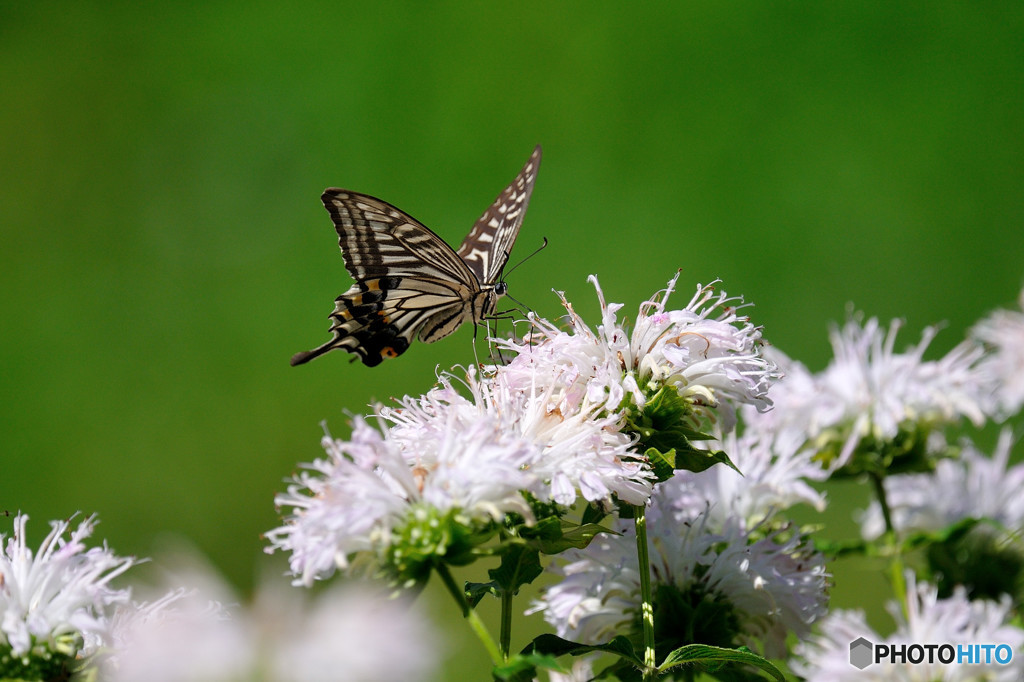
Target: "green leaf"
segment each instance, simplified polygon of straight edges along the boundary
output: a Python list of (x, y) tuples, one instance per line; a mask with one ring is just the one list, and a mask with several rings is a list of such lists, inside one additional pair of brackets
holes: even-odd
[(548, 518), (533, 527), (522, 526), (519, 531), (522, 538), (527, 541), (528, 546), (538, 550), (542, 553), (551, 555), (560, 553), (569, 548), (582, 549), (589, 545), (595, 536), (600, 533), (616, 533), (611, 530), (595, 524), (587, 524), (579, 525), (567, 520), (555, 518)]
[(596, 651), (613, 654), (637, 666), (643, 666), (642, 662), (637, 656), (629, 639), (624, 636), (618, 636), (606, 644), (594, 645), (585, 645), (561, 638), (551, 634), (541, 634), (523, 649), (523, 654), (546, 654), (556, 657), (564, 655), (577, 656)]
[(543, 569), (539, 560), (539, 551), (519, 544), (511, 544), (502, 556), (501, 565), (487, 572), (500, 593), (516, 594), (521, 586), (531, 583), (542, 573)]
[(581, 520), (581, 525), (594, 524), (600, 523), (609, 514), (605, 510), (598, 505), (593, 503), (590, 503), (584, 508)]
[(587, 547), (598, 534), (605, 533), (615, 535), (621, 535), (616, 531), (612, 530), (596, 524), (584, 524), (571, 529), (564, 533), (562, 542), (571, 547), (578, 549), (583, 549)]
[(490, 594), (497, 597), (499, 593), (499, 587), (493, 580), (485, 583), (466, 582), (464, 589), (470, 608), (475, 608), (485, 595)]
[(781, 671), (766, 659), (748, 650), (740, 649), (730, 649), (700, 644), (690, 644), (679, 648), (670, 653), (658, 668), (661, 673), (674, 667), (685, 666), (697, 666), (706, 667), (719, 666), (726, 663), (735, 664), (747, 664), (758, 668), (767, 673), (777, 680), (785, 682), (785, 678)]
[(552, 516), (540, 520), (532, 526), (522, 525), (516, 529), (520, 537), (528, 540), (540, 542), (554, 542), (561, 538), (563, 531), (563, 523), (561, 519)]
[(877, 554), (872, 543), (862, 540), (857, 539), (834, 541), (817, 538), (814, 541), (814, 546), (816, 550), (829, 557), (840, 558), (848, 556), (872, 556)]
[(742, 474), (738, 468), (734, 465), (724, 451), (716, 450), (702, 450), (691, 447), (675, 454), (675, 470), (684, 470), (694, 472), (701, 472), (716, 464), (723, 464)]
[(974, 528), (985, 520), (977, 518), (968, 517), (960, 520), (944, 528), (937, 530), (916, 532), (907, 536), (903, 543), (904, 551), (909, 551), (934, 544), (956, 542), (962, 539)]
[(663, 452), (653, 447), (649, 447), (644, 453), (649, 462), (658, 482), (669, 480), (673, 476), (676, 469), (676, 449), (672, 448), (665, 452)]

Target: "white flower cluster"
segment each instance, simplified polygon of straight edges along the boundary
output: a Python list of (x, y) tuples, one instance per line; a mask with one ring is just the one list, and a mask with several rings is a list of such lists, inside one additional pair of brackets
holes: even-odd
[[(826, 614), (828, 577), (823, 556), (810, 548), (808, 539), (780, 518), (780, 513), (800, 502), (823, 510), (826, 500), (807, 481), (822, 480), (827, 474), (812, 458), (812, 452), (793, 446), (782, 449), (767, 432), (749, 430), (743, 436), (732, 431), (707, 446), (724, 450), (737, 469), (719, 464), (701, 472), (677, 471), (671, 479), (658, 484), (647, 509), (648, 543), (654, 590), (670, 588), (692, 605), (718, 603), (723, 620), (734, 617), (739, 629), (730, 641), (713, 642), (724, 647), (744, 644), (776, 656), (784, 654), (786, 633), (809, 634), (811, 624)], [(545, 590), (530, 612), (541, 612), (561, 637), (590, 644), (605, 642), (617, 634), (637, 631), (641, 597), (635, 534), (632, 522), (619, 522), (616, 536), (600, 535), (585, 549), (565, 552), (551, 569), (562, 579)], [(703, 623), (659, 623), (659, 627), (672, 627), (698, 634)], [(697, 620), (711, 615), (705, 610)]]
[(433, 513), (468, 516), (468, 521), (499, 520), (507, 513), (530, 514), (521, 492), (534, 479), (527, 469), (536, 451), (522, 439), (506, 434), (497, 425), (481, 419), (459, 424), (453, 411), (447, 415), (448, 422), (438, 422), (434, 440), (421, 431), (422, 439), (409, 441), (420, 446), (411, 453), (401, 447), (405, 437), (412, 437), (407, 424), (400, 439), (390, 438), (387, 428), (383, 434), (360, 419), (354, 420), (351, 441), (342, 441), (325, 436), (323, 443), (329, 458), (316, 461), (299, 475), (286, 493), (277, 496), (277, 505), (293, 508), (293, 515), (287, 524), (266, 534), (273, 547), (291, 551), (289, 560), (297, 582), (306, 585), (330, 576), (336, 568), (349, 569), (349, 557), (358, 553), (373, 553), (384, 550), (391, 544), (392, 533), (405, 524)]
[[(553, 409), (547, 399), (553, 387), (540, 385), (536, 376), (531, 386), (517, 385), (515, 373), (498, 368), (489, 376), (480, 381), (470, 372), (465, 383), (471, 396), (468, 400), (454, 390), (449, 377), (443, 375), (439, 386), (420, 398), (403, 398), (398, 409), (381, 408), (379, 414), (393, 424), (389, 435), (404, 451), (430, 462), (430, 453), (421, 454), (422, 450), (432, 448), (434, 442), (447, 439), (462, 440), (472, 424), (480, 424), (505, 438), (514, 438), (528, 454), (521, 461), (512, 461), (512, 467), (520, 473), (507, 481), (543, 501), (553, 501), (569, 507), (580, 493), (587, 501), (608, 502), (612, 495), (633, 504), (642, 504), (650, 494), (648, 473), (641, 459), (630, 450), (630, 437), (622, 432), (617, 416), (598, 413), (593, 405), (566, 405)], [(465, 467), (483, 466), (475, 448), (469, 447)]]
[[(615, 501), (642, 506), (651, 496), (654, 474), (629, 428), (631, 412), (642, 410), (651, 396), (664, 389), (672, 390), (691, 408), (687, 415), (694, 427), (706, 420), (732, 424), (737, 402), (767, 407), (766, 393), (777, 372), (761, 355), (760, 331), (736, 313), (735, 300), (703, 286), (682, 310), (666, 310), (666, 299), (676, 284), (673, 278), (668, 288), (640, 306), (632, 333), (615, 317), (622, 305), (606, 303), (598, 286), (603, 322), (594, 333), (565, 300), (569, 331), (562, 331), (548, 321), (532, 318), (533, 330), (524, 341), (499, 341), (501, 347), (516, 354), (507, 365), (488, 368), (480, 378), (470, 370), (462, 380), (446, 373), (425, 396), (401, 398), (397, 406), (377, 408), (380, 432), (357, 418), (350, 441), (324, 438), (328, 457), (310, 464), (275, 501), (290, 512), (283, 525), (267, 534), (273, 549), (287, 550), (297, 582), (308, 585), (371, 556), (378, 558), (413, 524), (419, 539), (453, 519), (471, 532), (512, 514), (531, 522), (530, 500), (569, 507), (580, 498), (610, 510)], [(420, 548), (443, 557), (452, 538), (440, 531), (432, 548)]]
[[(896, 632), (883, 638), (867, 624), (863, 611), (836, 610), (821, 621), (819, 634), (795, 646), (796, 659), (790, 662), (794, 672), (806, 679), (842, 682), (884, 681), (927, 682), (938, 680), (951, 682), (984, 680), (1005, 681), (1020, 680), (1024, 674), (1024, 661), (1019, 654), (1024, 646), (1024, 630), (1011, 624), (1012, 611), (1009, 597), (999, 602), (968, 600), (961, 587), (948, 599), (939, 599), (937, 589), (925, 582), (917, 582), (913, 574), (907, 572), (906, 614), (896, 602), (890, 602), (888, 609), (897, 624)], [(1013, 652), (1013, 659), (1009, 665), (955, 662), (943, 665), (939, 660), (917, 664), (881, 662), (860, 670), (850, 664), (850, 643), (862, 636), (874, 644), (903, 645), (942, 645), (1008, 644)]]
[[(807, 539), (791, 527), (769, 529), (758, 524), (749, 528), (743, 518), (733, 515), (710, 516), (711, 500), (698, 501), (691, 479), (679, 475), (659, 485), (647, 510), (648, 538), (652, 578), (656, 586), (668, 586), (695, 603), (719, 601), (727, 613), (736, 616), (740, 629), (737, 642), (714, 642), (723, 646), (761, 643), (767, 656), (784, 654), (786, 633), (807, 634), (812, 623), (824, 615), (827, 603), (827, 576), (822, 555), (808, 548)], [(636, 627), (640, 606), (640, 586), (634, 529), (629, 522), (620, 522), (615, 536), (601, 535), (585, 549), (566, 552), (552, 569), (563, 580), (546, 589), (542, 599), (536, 602), (530, 612), (541, 611), (561, 637), (595, 645)], [(697, 479), (710, 472), (693, 475)]]
[(666, 310), (666, 301), (675, 289), (678, 273), (665, 288), (640, 306), (631, 333), (617, 316), (623, 304), (607, 303), (595, 276), (590, 278), (601, 304), (602, 322), (595, 332), (581, 319), (561, 293), (569, 329), (565, 332), (548, 321), (535, 319), (526, 343), (499, 340), (499, 344), (518, 353), (506, 371), (513, 375), (512, 385), (529, 386), (544, 376), (543, 384), (550, 386), (547, 398), (551, 408), (563, 410), (577, 406), (600, 405), (607, 413), (619, 413), (627, 408), (642, 409), (651, 395), (663, 387), (671, 387), (693, 407), (692, 418), (719, 420), (725, 433), (735, 424), (735, 406), (744, 403), (763, 411), (771, 404), (765, 396), (771, 383), (779, 376), (774, 364), (763, 357), (761, 330), (736, 311), (745, 304), (710, 285), (700, 286), (684, 309)]

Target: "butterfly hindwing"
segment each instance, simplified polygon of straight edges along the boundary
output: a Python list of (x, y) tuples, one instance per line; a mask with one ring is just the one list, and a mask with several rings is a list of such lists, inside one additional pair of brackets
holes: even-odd
[(466, 319), (467, 307), (457, 289), (450, 288), (443, 283), (394, 277), (386, 277), (358, 283), (336, 299), (335, 311), (330, 315), (333, 338), (318, 348), (296, 354), (292, 359), (292, 365), (301, 364), (331, 350), (339, 348), (357, 354), (366, 366), (375, 366), (386, 358), (396, 357), (406, 351), (418, 332), (422, 341), (430, 343), (450, 334)]
[(477, 221), (458, 249), (457, 254), (473, 271), (480, 283), (491, 284), (497, 281), (507, 261), (521, 226), (533, 188), (541, 158), (541, 147), (538, 145), (518, 175), (498, 196)]
[(294, 355), (290, 363), (297, 366), (338, 347), (358, 355), (365, 365), (374, 366), (407, 350), (415, 337), (429, 344), (452, 333), (467, 320), (477, 322), (493, 312), (494, 302), (504, 291), (495, 292), (495, 285), (517, 236), (532, 188), (541, 154), (539, 145), (521, 172), (477, 222), (457, 252), (422, 223), (388, 203), (371, 196), (334, 187), (325, 191), (321, 198), (334, 223), (346, 267), (356, 283), (335, 301), (335, 311), (330, 315), (333, 338), (323, 345)]

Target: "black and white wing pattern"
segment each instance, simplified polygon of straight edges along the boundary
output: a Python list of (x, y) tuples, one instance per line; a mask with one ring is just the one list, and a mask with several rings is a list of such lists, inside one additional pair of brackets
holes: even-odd
[(508, 259), (522, 223), (533, 188), (542, 153), (539, 144), (519, 174), (498, 196), (477, 221), (458, 249), (458, 254), (472, 270), (481, 283), (496, 283)]
[(292, 356), (291, 364), (296, 366), (337, 348), (357, 354), (366, 366), (376, 366), (386, 358), (403, 354), (416, 336), (427, 344), (446, 337), (466, 321), (479, 322), (494, 312), (496, 300), (504, 293), (504, 286), (495, 286), (519, 230), (536, 173), (541, 151), (538, 146), (522, 171), (476, 224), (458, 253), (422, 223), (397, 208), (377, 198), (347, 190), (330, 188), (321, 197), (334, 223), (347, 270), (356, 283), (335, 301), (335, 311), (330, 315), (333, 338), (324, 345)]

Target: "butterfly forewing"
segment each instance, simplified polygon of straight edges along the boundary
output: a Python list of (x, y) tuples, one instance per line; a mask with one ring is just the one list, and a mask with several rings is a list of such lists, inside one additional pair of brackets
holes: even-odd
[(525, 165), (513, 181), (498, 196), (477, 221), (458, 249), (458, 255), (473, 271), (481, 284), (492, 284), (497, 281), (507, 261), (521, 226), (533, 188), (541, 157), (541, 147), (538, 145)]
[(440, 237), (414, 218), (386, 202), (371, 196), (331, 187), (323, 193), (322, 200), (334, 223), (347, 270), (357, 282), (368, 278), (398, 275), (454, 279), (468, 286), (474, 285), (474, 279), (468, 267)]
[(358, 355), (366, 366), (375, 366), (385, 358), (402, 354), (416, 336), (428, 344), (449, 335), (467, 320), (478, 322), (493, 311), (494, 287), (518, 233), (533, 184), (541, 153), (538, 146), (522, 171), (478, 221), (457, 252), (419, 221), (388, 203), (367, 195), (336, 188), (326, 190), (321, 198), (334, 223), (347, 270), (356, 283), (335, 301), (335, 311), (330, 315), (333, 339), (317, 348), (294, 355), (291, 365), (301, 364), (338, 347)]

